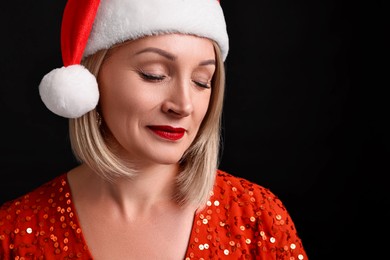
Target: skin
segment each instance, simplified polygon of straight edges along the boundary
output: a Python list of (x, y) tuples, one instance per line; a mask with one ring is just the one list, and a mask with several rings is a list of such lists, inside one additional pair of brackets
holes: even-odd
[[(208, 40), (192, 36), (175, 35), (169, 36), (149, 37), (112, 50), (109, 57), (103, 65), (98, 77), (101, 95), (100, 104), (103, 117), (114, 137), (113, 146), (118, 147), (117, 151), (120, 155), (146, 167), (155, 164), (176, 164), (194, 139), (207, 110), (211, 93), (210, 82), (215, 69), (214, 52)], [(151, 131), (149, 126), (166, 125), (184, 128), (186, 133), (183, 138), (174, 142), (161, 138)], [(208, 47), (210, 53), (204, 53), (203, 49)], [(208, 60), (214, 61), (212, 65)]]
[[(69, 172), (68, 177), (75, 206), (85, 240), (94, 259), (183, 259), (186, 251), (196, 208), (191, 206), (180, 207), (171, 199), (173, 190), (173, 181), (178, 171), (178, 162), (193, 141), (209, 106), (211, 91), (211, 80), (215, 70), (215, 54), (211, 40), (188, 35), (171, 34), (147, 37), (123, 44), (111, 50), (101, 68), (98, 78), (100, 90), (100, 107), (103, 118), (109, 130), (110, 146), (114, 148), (118, 155), (136, 164), (140, 174), (133, 180), (123, 179), (111, 184), (101, 179), (84, 164)], [(157, 134), (151, 127), (161, 125), (184, 129), (184, 135), (178, 139)]]

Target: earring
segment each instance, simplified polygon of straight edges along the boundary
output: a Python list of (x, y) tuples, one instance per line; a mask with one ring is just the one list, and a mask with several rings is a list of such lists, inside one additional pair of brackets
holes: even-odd
[(102, 122), (102, 118), (99, 112), (97, 110), (96, 113), (96, 122), (99, 128), (101, 126)]

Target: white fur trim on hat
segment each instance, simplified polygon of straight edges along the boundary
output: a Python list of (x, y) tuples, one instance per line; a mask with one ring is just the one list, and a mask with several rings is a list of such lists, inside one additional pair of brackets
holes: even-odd
[(64, 67), (53, 70), (44, 76), (39, 86), (41, 98), (47, 108), (56, 114), (68, 118), (78, 118), (95, 108), (99, 99), (99, 91), (96, 78), (85, 67), (80, 64), (83, 58), (93, 54), (102, 49), (108, 49), (116, 44), (146, 36), (173, 33), (189, 34), (212, 39), (220, 46), (223, 60), (227, 57), (229, 46), (228, 36), (223, 12), (218, 0), (68, 0), (64, 12), (61, 30), (61, 48)]
[(228, 52), (229, 46), (227, 30), (222, 8), (217, 0), (101, 0), (100, 4), (84, 55), (85, 56), (92, 54), (101, 49), (109, 48), (115, 44), (131, 39), (136, 39), (144, 36), (168, 33), (178, 33), (191, 34), (212, 39), (218, 43), (221, 49), (223, 59), (225, 60)]

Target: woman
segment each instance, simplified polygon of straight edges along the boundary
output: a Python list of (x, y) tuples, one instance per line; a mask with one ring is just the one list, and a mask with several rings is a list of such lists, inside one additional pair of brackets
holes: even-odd
[(212, 0), (185, 1), (179, 0), (112, 0), (90, 1), (69, 0), (64, 11), (61, 40), (64, 66), (45, 75), (40, 85), (40, 94), (47, 108), (56, 114), (70, 119), (71, 146), (81, 165), (57, 177), (26, 195), (4, 204), (0, 211), (0, 259), (9, 259), (264, 259), (308, 259), (292, 220), (280, 200), (266, 188), (218, 169), (220, 125), (224, 93), (224, 64), (228, 51), (228, 39), (224, 17), (218, 1)]

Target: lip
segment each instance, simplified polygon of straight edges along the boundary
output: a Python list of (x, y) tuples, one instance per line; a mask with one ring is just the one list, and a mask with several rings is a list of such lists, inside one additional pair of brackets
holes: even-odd
[(159, 136), (160, 137), (167, 140), (176, 141), (180, 139), (184, 136), (186, 130), (184, 128), (178, 127), (174, 127), (166, 125), (155, 125), (151, 126), (148, 126), (148, 128), (152, 130), (152, 132)]

